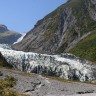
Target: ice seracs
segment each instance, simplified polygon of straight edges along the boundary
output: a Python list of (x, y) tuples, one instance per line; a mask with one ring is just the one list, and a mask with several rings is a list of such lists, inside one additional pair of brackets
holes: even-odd
[[(0, 48), (0, 50), (2, 54), (11, 65), (13, 65), (13, 67), (18, 69), (19, 70), (29, 72), (33, 72), (35, 73), (48, 75), (57, 76), (61, 78), (68, 79), (84, 81), (94, 81), (96, 78), (94, 74), (95, 74), (95, 71), (93, 71), (93, 68), (92, 64), (91, 64), (87, 61), (82, 60), (79, 58), (71, 54), (67, 53), (66, 53), (62, 55), (53, 55), (41, 54), (30, 52), (26, 52), (18, 51), (6, 48), (4, 49), (5, 48)], [(95, 70), (96, 68), (96, 66), (94, 66)]]

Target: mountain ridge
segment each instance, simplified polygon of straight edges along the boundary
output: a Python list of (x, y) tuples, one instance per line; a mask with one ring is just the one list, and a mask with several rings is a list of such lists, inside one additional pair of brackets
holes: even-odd
[(12, 44), (16, 41), (18, 41), (16, 40), (22, 36), (21, 34), (14, 31), (8, 30), (10, 29), (6, 28), (8, 27), (2, 24), (0, 24), (0, 43), (3, 44)]
[[(83, 39), (87, 37), (91, 34), (92, 34), (95, 29), (96, 31), (96, 10), (95, 12), (96, 1), (92, 0), (68, 0), (66, 3), (60, 6), (54, 11), (43, 18), (44, 19), (39, 20), (32, 30), (29, 31), (26, 35), (22, 41), (17, 44), (13, 45), (13, 48), (19, 50), (27, 51), (31, 51), (39, 53), (56, 54), (66, 52), (73, 52), (71, 53), (78, 55), (76, 56), (80, 56), (79, 54), (75, 54), (77, 53), (70, 50), (76, 47), (73, 46), (75, 46)], [(90, 58), (86, 58), (86, 56), (82, 56), (85, 58), (91, 60)]]

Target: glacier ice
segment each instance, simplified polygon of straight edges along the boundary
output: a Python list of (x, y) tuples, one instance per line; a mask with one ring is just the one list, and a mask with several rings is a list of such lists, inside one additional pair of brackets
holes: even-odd
[(53, 55), (41, 54), (30, 52), (26, 52), (13, 50), (9, 48), (9, 49), (6, 47), (0, 47), (0, 51), (7, 61), (8, 62), (15, 68), (22, 71), (38, 73), (39, 74), (50, 75), (57, 76), (61, 78), (68, 79), (84, 81), (94, 81), (95, 79), (94, 73), (95, 74), (93, 70), (92, 64), (89, 64), (91, 63), (85, 60), (82, 60), (79, 58), (71, 54), (67, 53), (66, 53), (59, 55)]
[(18, 38), (16, 42), (14, 42), (14, 44), (18, 43), (23, 39), (26, 34), (27, 33), (21, 33), (22, 35), (19, 39)]
[(7, 49), (12, 49), (11, 46), (12, 45), (4, 44), (0, 44), (0, 48)]

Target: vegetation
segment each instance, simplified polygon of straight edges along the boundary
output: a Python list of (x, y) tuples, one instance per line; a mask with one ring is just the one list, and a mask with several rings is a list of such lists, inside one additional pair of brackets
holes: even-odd
[(77, 20), (76, 24), (79, 29), (79, 30), (81, 34), (82, 35), (86, 33), (95, 29), (96, 27), (96, 21), (92, 20), (89, 15), (87, 11), (86, 13), (86, 8), (84, 4), (86, 2), (82, 0), (78, 0), (81, 1), (76, 5), (78, 6), (74, 6), (73, 9), (73, 13), (75, 16)]
[[(75, 39), (77, 35), (76, 36), (75, 31), (79, 32), (80, 33), (80, 37), (81, 36), (87, 33), (88, 32), (92, 32), (92, 34), (86, 38), (85, 38), (77, 44), (74, 48), (69, 51), (70, 52), (82, 58), (84, 58), (90, 60), (94, 62), (96, 62), (96, 42), (95, 42), (96, 40), (96, 21), (92, 20), (89, 15), (84, 4), (86, 3), (84, 3), (85, 1), (83, 0), (69, 0), (65, 6), (61, 6), (61, 9), (64, 10), (64, 8), (72, 8), (73, 13), (73, 17), (74, 15), (76, 19), (76, 24), (77, 30), (74, 30), (74, 26), (71, 30), (69, 27), (70, 35), (69, 33), (71, 40), (71, 41)], [(61, 52), (65, 52), (64, 51), (67, 47), (67, 45), (66, 44), (67, 42), (66, 40), (66, 43), (63, 44), (62, 45), (58, 50), (60, 54), (60, 52)], [(90, 3), (90, 6), (93, 6), (92, 9), (95, 6), (91, 5)], [(87, 1), (88, 4), (89, 2), (91, 0)], [(93, 31), (94, 29), (95, 31)]]
[[(96, 21), (91, 18), (95, 16), (89, 15), (89, 13), (91, 13), (95, 15), (95, 11), (93, 11), (90, 9), (91, 8), (94, 9), (95, 9), (95, 7), (90, 0), (68, 0), (67, 3), (62, 5), (52, 12), (46, 16), (42, 19), (38, 21), (34, 28), (29, 32), (26, 37), (26, 39), (29, 33), (30, 36), (31, 32), (35, 34), (39, 27), (39, 31), (40, 35), (36, 34), (37, 37), (39, 37), (31, 40), (30, 38), (31, 45), (34, 44), (33, 45), (33, 46), (27, 46), (28, 44), (30, 45), (28, 42), (27, 45), (24, 45), (26, 41), (24, 38), (24, 43), (22, 40), (22, 43), (17, 44), (14, 46), (15, 48), (20, 50), (28, 51), (32, 50), (36, 52), (37, 51), (41, 53), (46, 53), (48, 52), (49, 54), (56, 53), (61, 53), (65, 51), (69, 48), (69, 49), (75, 45), (75, 41), (84, 35), (89, 32), (93, 32), (91, 31), (96, 30)], [(92, 61), (95, 61), (96, 56), (95, 58), (94, 54), (96, 53), (93, 52), (95, 49), (95, 47), (92, 47), (91, 46), (90, 50), (87, 48), (86, 50), (91, 52), (93, 53), (88, 54), (88, 56), (82, 55), (83, 52), (85, 52), (85, 48), (81, 53), (76, 48), (79, 48), (77, 47), (70, 50), (72, 53), (83, 58), (86, 57), (84, 58), (88, 59)], [(95, 46), (95, 43), (90, 44), (87, 42), (89, 44), (88, 46), (90, 45)], [(39, 44), (37, 44), (36, 48), (34, 47), (35, 42)], [(83, 43), (81, 44), (78, 43), (78, 46), (83, 46)], [(24, 47), (20, 48), (20, 44)], [(87, 55), (88, 52), (86, 52), (86, 55)], [(90, 8), (89, 8), (89, 4), (90, 6)], [(26, 40), (30, 41), (28, 39)], [(43, 39), (38, 39), (41, 38)], [(86, 45), (85, 42), (84, 44)], [(80, 50), (82, 50), (81, 48)], [(64, 40), (61, 40), (62, 39)], [(94, 49), (91, 49), (92, 48)]]
[(14, 87), (12, 86), (16, 85), (16, 81), (17, 81), (14, 77), (10, 76), (5, 76), (7, 77), (3, 80), (5, 80), (5, 84), (6, 88), (9, 87)]
[(5, 59), (0, 52), (0, 67), (12, 68), (12, 67)]
[(4, 79), (0, 79), (0, 96), (27, 96), (29, 95), (20, 94), (12, 90), (9, 89), (11, 88), (15, 85), (17, 80), (13, 77), (11, 76), (5, 76), (7, 77), (3, 80)]
[(51, 76), (44, 76), (47, 78), (55, 80), (62, 82), (66, 83), (64, 82), (69, 83), (75, 82), (82, 83), (91, 84), (96, 85), (96, 82), (90, 82), (88, 81), (82, 82), (78, 80), (67, 80), (59, 77)]
[(7, 89), (5, 90), (1, 90), (0, 93), (1, 95), (0, 96), (27, 96), (29, 95), (20, 94), (12, 90)]
[[(76, 39), (77, 37), (78, 39), (78, 32), (80, 33), (80, 37), (81, 36), (87, 33), (88, 32), (95, 30), (96, 30), (96, 21), (92, 20), (89, 15), (84, 4), (85, 4), (85, 1), (83, 0), (69, 0), (67, 3), (62, 6), (59, 7), (54, 11), (46, 16), (43, 20), (50, 18), (52, 18), (52, 20), (50, 24), (49, 24), (47, 28), (44, 36), (47, 39), (51, 39), (49, 38), (54, 37), (54, 33), (58, 30), (58, 26), (60, 22), (60, 14), (65, 10), (63, 9), (70, 8), (72, 9), (72, 15), (75, 16), (76, 20), (76, 25), (77, 31), (74, 26), (75, 26), (75, 25), (71, 27), (68, 27), (69, 32), (68, 37), (67, 36), (65, 41), (64, 39), (64, 42), (59, 48), (57, 51), (57, 53), (61, 53), (64, 52), (64, 49), (65, 51), (68, 45), (68, 39), (70, 42)], [(81, 54), (80, 55), (75, 52), (76, 55), (79, 56), (81, 56), (81, 57), (92, 61), (96, 60), (96, 57), (93, 57), (95, 53), (96, 52), (91, 51), (96, 49), (95, 48), (95, 47), (94, 48), (95, 49), (91, 49), (92, 48), (94, 47), (92, 47), (90, 48), (90, 52), (91, 55), (89, 56), (85, 56), (85, 55), (83, 56), (81, 55), (84, 52), (81, 52)], [(88, 43), (90, 46), (87, 45), (89, 48), (91, 45), (93, 46), (96, 46), (92, 43), (91, 44), (91, 40), (90, 43)], [(81, 45), (83, 46), (80, 42), (79, 46)], [(72, 50), (71, 52), (74, 54), (74, 52)], [(77, 50), (78, 52), (79, 54), (79, 50)], [(87, 2), (91, 3), (88, 1), (87, 1)], [(89, 50), (85, 49), (88, 51), (89, 51)], [(87, 55), (87, 51), (86, 54)], [(85, 50), (84, 51), (85, 53)]]
[(75, 55), (80, 57), (83, 58), (87, 59), (91, 61), (96, 62), (96, 31), (94, 31), (91, 35), (85, 38), (78, 43), (74, 48), (69, 51), (74, 54), (75, 54)]
[(65, 44), (62, 44), (61, 48), (60, 46), (57, 52), (58, 53), (63, 53), (66, 48), (68, 44), (67, 43), (63, 43)]

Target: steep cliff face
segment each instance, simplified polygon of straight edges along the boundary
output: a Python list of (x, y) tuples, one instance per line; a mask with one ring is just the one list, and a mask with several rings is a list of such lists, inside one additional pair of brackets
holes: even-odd
[(85, 2), (87, 9), (88, 12), (90, 17), (94, 20), (96, 21), (96, 0), (87, 0), (89, 1)]
[(41, 20), (37, 22), (37, 23), (32, 30), (29, 31), (31, 32), (28, 32), (22, 41), (17, 44), (16, 44), (12, 47), (18, 50), (28, 51), (32, 51), (42, 53), (52, 54), (55, 53), (61, 53), (67, 51), (68, 51), (74, 47), (77, 43), (86, 37), (93, 33), (93, 32), (96, 28), (96, 20), (95, 22), (96, 14), (96, 0), (68, 0), (68, 2), (67, 3), (62, 5), (56, 9), (56, 10), (49, 14)]
[(10, 30), (4, 25), (0, 25), (0, 43), (3, 44), (1, 43), (6, 44), (13, 44), (16, 40), (17, 42), (17, 39), (21, 37), (21, 34), (18, 33)]

